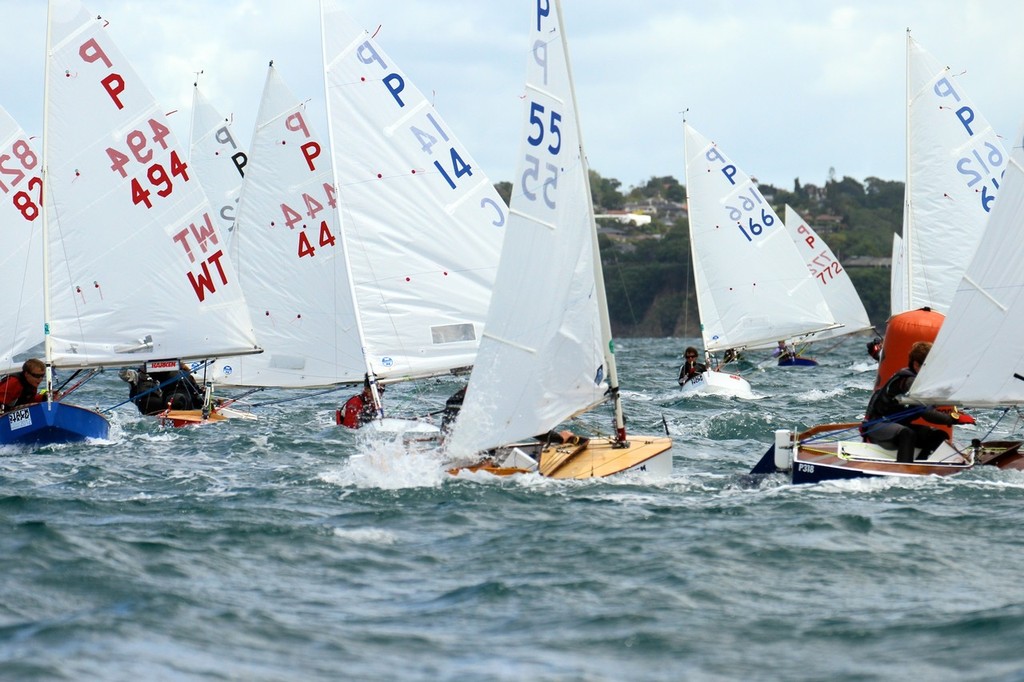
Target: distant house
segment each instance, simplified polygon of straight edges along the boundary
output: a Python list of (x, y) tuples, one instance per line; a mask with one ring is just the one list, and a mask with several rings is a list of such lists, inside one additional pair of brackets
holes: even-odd
[(814, 230), (820, 234), (826, 234), (834, 231), (842, 227), (843, 221), (843, 217), (830, 214), (820, 214), (813, 217), (809, 223)]
[(625, 206), (625, 210), (632, 213), (638, 213), (650, 216), (656, 216), (664, 222), (672, 223), (681, 217), (685, 217), (687, 213), (685, 205), (679, 202), (670, 201), (660, 197), (654, 197), (643, 201), (627, 203)]
[(842, 266), (849, 268), (891, 268), (891, 257), (886, 257), (854, 256), (843, 260)]
[(610, 210), (604, 213), (595, 214), (595, 219), (601, 219), (614, 220), (622, 224), (631, 224), (635, 226), (647, 225), (651, 223), (651, 216), (642, 213), (630, 212), (626, 210)]

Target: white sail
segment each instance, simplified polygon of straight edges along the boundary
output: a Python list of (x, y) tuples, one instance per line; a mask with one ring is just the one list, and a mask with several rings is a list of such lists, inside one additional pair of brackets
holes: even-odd
[(894, 315), (899, 312), (910, 310), (910, 301), (904, 283), (905, 267), (902, 237), (894, 232), (891, 259), (890, 300), (890, 309)]
[(0, 226), (3, 248), (0, 252), (0, 269), (5, 275), (5, 291), (0, 301), (3, 336), (0, 340), (0, 374), (22, 365), (13, 358), (43, 341), (42, 229), (40, 205), (42, 161), (39, 148), (4, 108), (0, 107)]
[(324, 0), (321, 5), (327, 105), (333, 163), (368, 371), (391, 380), (438, 374), (473, 364), (488, 309), (506, 220), (506, 207), (489, 180), (428, 101), (371, 36), (349, 18), (334, 0)]
[(346, 262), (327, 139), (315, 131), (304, 107), (271, 64), (258, 113), (232, 244), (232, 257), (237, 266), (258, 339), (265, 353), (218, 362), (213, 376), (219, 384), (241, 386), (312, 387), (361, 381), (365, 372)]
[(49, 312), (47, 316), (47, 357), (58, 366), (126, 365), (157, 358), (200, 358), (258, 351), (239, 282), (213, 217), (213, 211), (163, 113), (144, 84), (104, 30), (105, 23), (75, 0), (51, 0), (44, 134), (44, 180), (47, 217)]
[(703, 340), (706, 351), (745, 347), (774, 346), (778, 341), (836, 326), (834, 318), (782, 223), (749, 176), (740, 169), (714, 144), (686, 123), (685, 134), (687, 192), (691, 245)]
[(607, 310), (599, 282), (600, 270), (588, 173), (571, 84), (569, 56), (557, 1), (549, 14), (538, 8), (531, 23), (522, 127), (509, 223), (485, 333), (463, 406), (448, 446), (452, 456), (463, 456), (542, 433), (602, 400), (605, 393), (606, 354), (610, 341), (600, 318)]
[(843, 326), (816, 333), (801, 340), (816, 341), (859, 332), (873, 328), (863, 304), (846, 270), (824, 240), (815, 231), (788, 203), (785, 207), (785, 225), (800, 255), (826, 302), (836, 322)]
[[(939, 312), (945, 313), (983, 231), (1006, 167), (1007, 153), (995, 132), (970, 100), (955, 75), (917, 44), (907, 32), (907, 172), (903, 241), (905, 270), (903, 280), (910, 310), (928, 306)], [(905, 311), (893, 308), (892, 314)]]
[(211, 202), (221, 235), (229, 235), (233, 227), (242, 186), (247, 155), (233, 133), (230, 120), (221, 115), (200, 90), (197, 82), (194, 86), (190, 142), (190, 152), (189, 163)]
[(956, 291), (947, 315), (927, 359), (912, 386), (909, 397), (928, 403), (953, 403), (970, 407), (1018, 405), (1024, 403), (1024, 270), (1019, 266), (1024, 260), (1024, 233), (1020, 228), (1024, 215), (1024, 128), (1017, 136), (1010, 161), (1002, 179), (998, 203), (994, 204), (988, 224), (972, 260)]

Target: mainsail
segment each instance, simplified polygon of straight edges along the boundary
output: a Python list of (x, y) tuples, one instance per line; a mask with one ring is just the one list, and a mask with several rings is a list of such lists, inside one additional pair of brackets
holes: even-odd
[(849, 275), (829, 246), (817, 233), (788, 203), (785, 207), (785, 225), (800, 255), (826, 302), (836, 322), (841, 326), (803, 337), (800, 341), (816, 341), (861, 332), (873, 328), (867, 313)]
[(48, 289), (46, 356), (54, 365), (70, 367), (130, 364), (167, 357), (189, 359), (257, 352), (258, 348), (238, 278), (228, 256), (211, 207), (162, 110), (129, 63), (104, 31), (105, 23), (75, 0), (51, 0), (46, 80), (43, 163), (48, 251), (45, 267)]
[(902, 241), (904, 270), (900, 279), (905, 293), (899, 307), (891, 309), (893, 314), (926, 306), (945, 314), (980, 238), (1000, 187), (1002, 174), (1006, 167), (1007, 154), (998, 136), (969, 98), (955, 75), (915, 42), (908, 31), (907, 36), (907, 173)]
[(216, 382), (223, 385), (301, 388), (360, 382), (365, 372), (352, 296), (327, 140), (316, 131), (301, 101), (293, 94), (273, 65), (269, 67), (258, 114), (232, 241), (231, 255), (237, 267), (263, 354), (218, 361), (214, 375)]
[(21, 365), (14, 357), (43, 342), (43, 284), (40, 271), (42, 265), (41, 174), (42, 166), (39, 148), (4, 108), (0, 107), (0, 157), (3, 161), (3, 173), (0, 177), (0, 227), (2, 231), (4, 248), (0, 254), (0, 270), (5, 273), (5, 294), (0, 299), (0, 317), (3, 321), (0, 342), (0, 374)]
[(334, 0), (324, 0), (321, 7), (329, 132), (337, 195), (365, 351), (366, 371), (388, 381), (442, 374), (473, 365), (489, 304), (506, 220), (506, 207), (490, 181), (431, 104), (375, 40), (349, 18)]

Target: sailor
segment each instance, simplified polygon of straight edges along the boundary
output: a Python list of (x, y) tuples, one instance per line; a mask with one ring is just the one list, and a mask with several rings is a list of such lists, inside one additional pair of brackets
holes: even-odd
[[(369, 379), (366, 379), (361, 393), (355, 395), (348, 399), (342, 408), (338, 409), (335, 414), (336, 424), (352, 429), (357, 429), (374, 420), (378, 414), (374, 401)], [(384, 386), (379, 384), (378, 389), (381, 396), (384, 391)]]
[(690, 346), (685, 349), (684, 354), (684, 362), (679, 371), (678, 381), (679, 385), (683, 385), (708, 370), (707, 365), (697, 362), (698, 353), (695, 347)]
[(950, 415), (929, 407), (923, 412), (911, 409), (899, 402), (899, 397), (908, 393), (932, 345), (928, 342), (917, 342), (912, 345), (908, 360), (908, 367), (899, 370), (880, 388), (873, 393), (869, 401), (861, 428), (861, 433), (865, 440), (879, 445), (888, 450), (897, 450), (897, 461), (901, 463), (913, 463), (915, 448), (922, 448), (917, 459), (925, 459), (946, 440), (946, 434), (943, 430), (912, 422), (919, 418), (934, 424), (949, 426), (955, 424), (975, 424), (973, 416), (954, 410)]
[(142, 415), (155, 415), (167, 409), (180, 410), (202, 409), (204, 400), (204, 393), (195, 380), (188, 365), (180, 363), (179, 370), (175, 371), (147, 373), (145, 364), (136, 369), (122, 369), (119, 373), (119, 377), (129, 384), (129, 398), (138, 408)]
[(45, 377), (45, 365), (40, 359), (30, 358), (23, 363), (21, 372), (8, 375), (0, 380), (0, 403), (5, 411), (20, 405), (35, 403), (45, 401), (45, 395), (38, 392), (38, 386)]

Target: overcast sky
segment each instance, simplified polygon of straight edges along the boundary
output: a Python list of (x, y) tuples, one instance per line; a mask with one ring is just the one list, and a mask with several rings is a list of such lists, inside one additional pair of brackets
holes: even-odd
[[(822, 185), (832, 167), (838, 177), (904, 179), (905, 30), (911, 28), (916, 41), (959, 75), (961, 86), (1010, 147), (1024, 116), (1024, 91), (1016, 68), (1024, 65), (1024, 3), (1019, 0), (804, 0), (701, 2), (687, 0), (563, 0), (585, 144), (592, 169), (629, 187), (664, 174), (684, 179), (681, 112), (751, 176), (790, 189), (794, 179)], [(224, 115), (233, 115), (236, 136), (249, 140), (269, 59), (297, 94), (309, 98), (309, 108), (323, 130), (324, 107), (318, 0), (91, 0), (85, 7), (109, 21), (108, 31), (171, 116), (177, 134), (187, 137), (194, 73), (203, 70), (199, 86)], [(422, 91), (433, 94), (435, 106), (493, 181), (510, 180), (517, 142), (531, 0), (352, 0), (345, 5), (351, 15), (373, 33), (391, 58)], [(1, 102), (30, 134), (41, 133), (46, 0), (0, 0), (5, 36), (0, 52)]]

